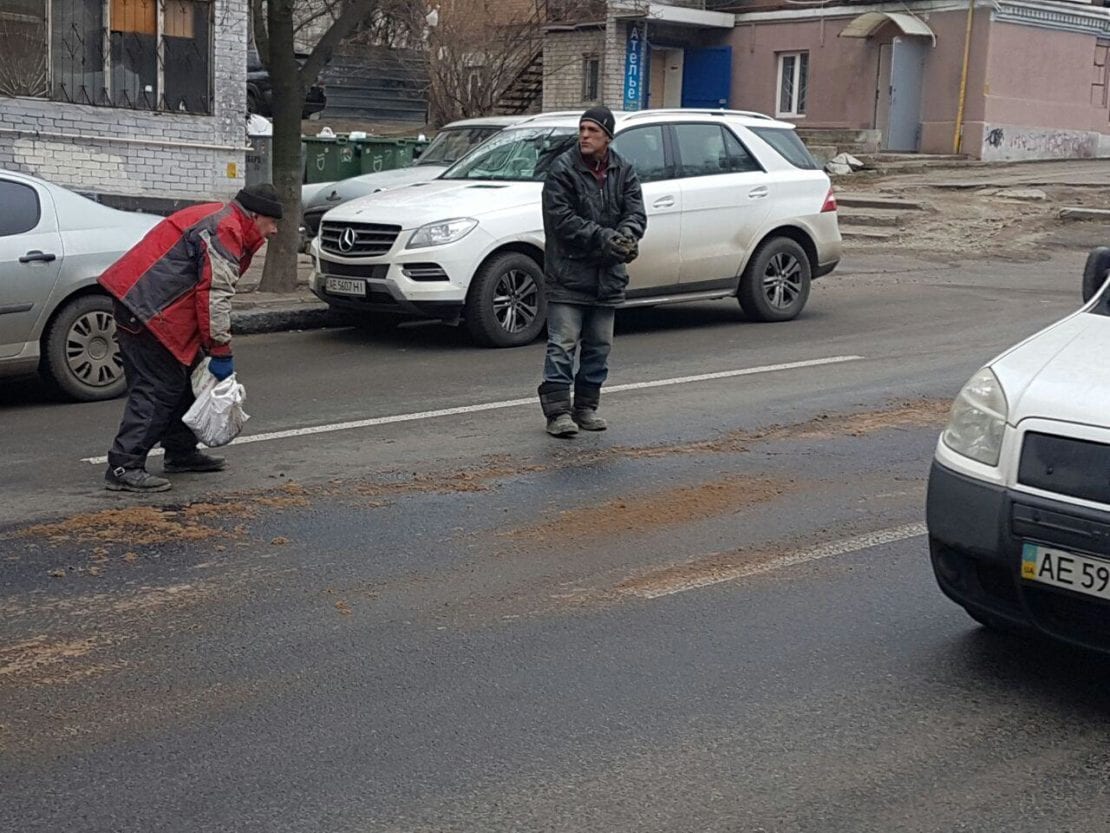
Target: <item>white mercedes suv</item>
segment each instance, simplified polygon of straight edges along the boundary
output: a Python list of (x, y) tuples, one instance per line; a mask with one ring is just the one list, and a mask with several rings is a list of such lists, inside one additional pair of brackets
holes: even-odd
[[(638, 259), (630, 265), (626, 307), (736, 297), (750, 319), (784, 322), (799, 315), (807, 301), (811, 280), (833, 270), (842, 256), (836, 206), (829, 180), (789, 124), (756, 113), (683, 109), (616, 113), (615, 150), (634, 165), (642, 185), (648, 220)], [(332, 307), (369, 314), (388, 312), (465, 322), (479, 344), (502, 347), (528, 344), (544, 325), (542, 187), (551, 160), (576, 142), (578, 114), (539, 116), (495, 135), (433, 181), (359, 198), (326, 213), (310, 249), (315, 265), (311, 289)]]

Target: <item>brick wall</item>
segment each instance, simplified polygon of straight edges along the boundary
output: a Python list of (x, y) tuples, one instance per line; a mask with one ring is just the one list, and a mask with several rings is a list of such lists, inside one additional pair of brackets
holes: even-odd
[(40, 99), (0, 97), (0, 167), (31, 174), (79, 191), (130, 198), (139, 206), (146, 200), (164, 203), (227, 199), (243, 185), (246, 97), (247, 0), (214, 0), (213, 115), (199, 116), (69, 104)]
[(584, 56), (597, 55), (602, 59), (600, 81), (603, 87), (606, 71), (604, 51), (605, 45), (605, 32), (598, 30), (549, 32), (544, 42), (544, 70), (543, 107), (544, 111), (574, 109), (589, 105), (583, 99)]
[(610, 14), (603, 29), (568, 31), (549, 31), (545, 37), (543, 110), (572, 109), (588, 104), (582, 101), (583, 55), (596, 54), (601, 57), (600, 102), (615, 110), (623, 107), (623, 79), (628, 23), (614, 19)]

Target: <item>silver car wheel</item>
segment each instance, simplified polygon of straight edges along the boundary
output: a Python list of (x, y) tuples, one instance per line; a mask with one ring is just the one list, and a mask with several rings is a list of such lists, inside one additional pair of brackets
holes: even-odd
[(94, 310), (85, 313), (74, 321), (66, 337), (66, 360), (68, 368), (74, 377), (84, 384), (96, 388), (107, 387), (117, 382), (123, 375), (123, 368), (116, 337), (114, 317), (110, 313)]
[(513, 269), (502, 274), (499, 278), (493, 294), (493, 311), (498, 322), (507, 333), (517, 333), (527, 329), (535, 320), (539, 309), (539, 289), (533, 277), (524, 271)]
[(776, 309), (784, 310), (790, 308), (802, 291), (803, 279), (802, 265), (792, 254), (784, 252), (778, 252), (770, 259), (763, 277), (764, 294), (769, 304)]

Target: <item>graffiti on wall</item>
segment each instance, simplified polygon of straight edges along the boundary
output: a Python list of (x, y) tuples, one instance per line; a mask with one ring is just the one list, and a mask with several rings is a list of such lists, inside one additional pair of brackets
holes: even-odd
[(983, 161), (1011, 161), (1041, 159), (1096, 158), (1100, 155), (1100, 134), (1092, 131), (1025, 128), (1012, 126), (994, 127), (987, 124), (983, 138), (982, 157)]

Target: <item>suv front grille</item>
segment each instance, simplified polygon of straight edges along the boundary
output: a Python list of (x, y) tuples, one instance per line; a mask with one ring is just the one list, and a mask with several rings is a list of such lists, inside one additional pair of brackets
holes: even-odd
[(326, 222), (322, 224), (320, 235), (322, 248), (331, 253), (346, 257), (371, 257), (384, 255), (390, 251), (401, 231), (401, 226), (379, 224)]
[(1018, 480), (1021, 484), (1054, 493), (1110, 505), (1110, 445), (1034, 432), (1025, 434), (1019, 466)]

